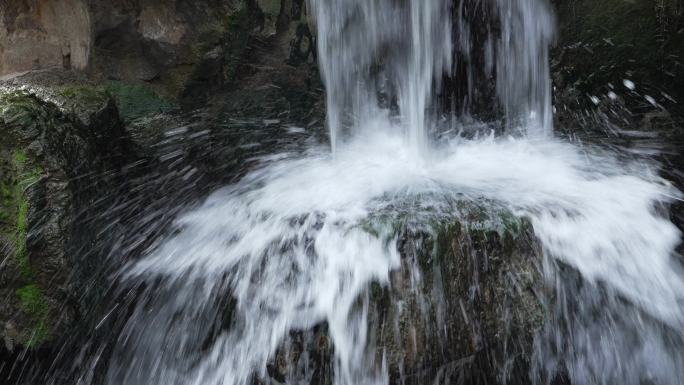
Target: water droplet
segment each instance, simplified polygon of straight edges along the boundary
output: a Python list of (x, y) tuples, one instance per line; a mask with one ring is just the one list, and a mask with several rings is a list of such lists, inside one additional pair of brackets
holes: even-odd
[(623, 81), (624, 86), (630, 90), (634, 90), (635, 88), (635, 84), (631, 80), (625, 79)]

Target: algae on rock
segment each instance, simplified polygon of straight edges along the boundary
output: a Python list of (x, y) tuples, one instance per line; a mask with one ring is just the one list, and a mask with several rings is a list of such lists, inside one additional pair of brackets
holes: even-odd
[(0, 88), (0, 162), (0, 255), (2, 262), (0, 277), (0, 335), (5, 341), (3, 349), (11, 353), (22, 347), (36, 349), (46, 346), (56, 338), (63, 338), (65, 330), (72, 326), (76, 314), (81, 311), (77, 298), (83, 294), (78, 287), (84, 283), (73, 282), (79, 270), (92, 269), (90, 265), (103, 262), (80, 260), (75, 235), (79, 226), (89, 226), (89, 221), (78, 220), (78, 213), (84, 209), (97, 188), (106, 188), (106, 183), (93, 181), (100, 172), (118, 167), (118, 157), (125, 155), (121, 146), (124, 134), (114, 101), (97, 87), (78, 86), (70, 87), (18, 87), (10, 83)]

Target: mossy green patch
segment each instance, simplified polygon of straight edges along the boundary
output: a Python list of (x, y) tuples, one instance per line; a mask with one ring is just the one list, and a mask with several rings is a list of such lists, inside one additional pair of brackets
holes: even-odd
[(49, 309), (47, 301), (39, 287), (33, 284), (30, 284), (18, 289), (16, 293), (21, 302), (22, 310), (30, 320), (31, 324), (28, 346), (31, 347), (37, 346), (49, 338), (49, 322), (48, 324)]
[(36, 98), (27, 92), (21, 91), (13, 91), (11, 92), (0, 92), (0, 125), (5, 125), (13, 127), (20, 127), (24, 130), (29, 130), (35, 127), (35, 126), (40, 119), (45, 117), (46, 112), (40, 107)]
[(104, 87), (84, 84), (65, 86), (58, 89), (57, 94), (67, 103), (78, 107), (79, 110), (95, 110), (106, 104), (108, 96)]
[(32, 168), (28, 166), (28, 158), (27, 153), (21, 150), (16, 150), (13, 156), (13, 167), (16, 175), (15, 180), (14, 192), (8, 188), (4, 189), (5, 198), (7, 202), (7, 207), (16, 209), (16, 232), (15, 237), (16, 257), (24, 278), (31, 279), (33, 275), (28, 255), (26, 241), (28, 233), (28, 227), (29, 201), (26, 193), (28, 188), (40, 179), (42, 171), (39, 167)]
[(116, 101), (119, 108), (120, 115), (124, 121), (130, 122), (148, 115), (166, 112), (176, 107), (173, 102), (161, 96), (150, 88), (140, 84), (131, 84), (119, 82), (114, 82), (106, 85), (105, 89)]
[(30, 321), (26, 338), (27, 347), (34, 347), (45, 341), (49, 336), (48, 314), (49, 310), (47, 302), (39, 288), (35, 283), (35, 275), (30, 262), (27, 245), (27, 238), (30, 226), (29, 217), (30, 204), (28, 193), (29, 188), (39, 181), (43, 172), (41, 168), (33, 165), (27, 152), (23, 150), (15, 150), (7, 160), (5, 168), (9, 175), (4, 175), (0, 192), (2, 200), (2, 229), (8, 239), (13, 239), (14, 244), (15, 260), (21, 274), (21, 280), (27, 284), (15, 291), (20, 302), (22, 311)]

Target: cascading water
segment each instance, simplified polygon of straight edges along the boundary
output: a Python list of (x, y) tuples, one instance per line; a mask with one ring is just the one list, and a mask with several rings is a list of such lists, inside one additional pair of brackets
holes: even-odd
[[(494, 1), (501, 27), (501, 36), (496, 37), (498, 94), (509, 125), (529, 136), (467, 140), (454, 137), (432, 145), (427, 134), (435, 123), (428, 111), (440, 77), (452, 67), (450, 3), (436, 0), (310, 0), (318, 34), (320, 66), (327, 89), (328, 120), (334, 156), (324, 147), (313, 147), (303, 155), (285, 154), (268, 158), (236, 184), (213, 194), (201, 207), (178, 218), (174, 232), (151, 247), (147, 255), (124, 268), (123, 283), (145, 287), (122, 332), (108, 364), (107, 384), (159, 384), (246, 385), (256, 378), (267, 378), (268, 364), (290, 332), (325, 323), (333, 346), (334, 382), (338, 385), (389, 383), (386, 358), (369, 344), (367, 287), (373, 282), (387, 285), (391, 271), (401, 265), (396, 236), (390, 224), (370, 233), (363, 226), (372, 216), (409, 200), (426, 211), (450, 217), (449, 203), (471, 198), (495, 201), (531, 221), (547, 257), (547, 278), (554, 292), (546, 302), (549, 320), (535, 342), (535, 363), (530, 373), (530, 382), (548, 382), (560, 371), (575, 384), (683, 383), (683, 372), (684, 280), (672, 256), (681, 234), (657, 208), (677, 198), (679, 194), (645, 165), (625, 162), (597, 149), (579, 147), (551, 138), (551, 107), (547, 49), (553, 25), (544, 0)], [(562, 273), (556, 265), (568, 266), (582, 277)], [(306, 373), (291, 382), (308, 383)], [(378, 102), (378, 94), (388, 95), (389, 103)]]
[[(435, 83), (440, 80), (433, 75), (445, 73), (451, 65), (452, 49), (449, 12), (446, 2), (440, 0), (420, 2), (412, 1), (405, 5), (389, 0), (373, 1), (352, 0), (348, 1), (310, 1), (318, 29), (320, 65), (327, 91), (328, 124), (330, 129), (333, 152), (344, 139), (342, 132), (351, 131), (351, 135), (365, 128), (368, 121), (388, 114), (377, 105), (377, 92), (397, 93), (401, 122), (396, 128), (403, 130), (410, 144), (423, 154), (427, 151), (426, 110), (431, 99)], [(371, 68), (382, 69), (380, 73), (371, 74)], [(376, 83), (382, 84), (379, 90)]]
[(551, 15), (544, 1), (534, 0), (497, 0), (499, 16), (502, 20), (500, 41), (498, 46), (497, 69), (497, 91), (507, 117), (512, 125), (522, 125), (529, 135), (550, 135), (552, 126), (551, 87), (549, 66), (548, 47), (553, 35), (553, 24)]

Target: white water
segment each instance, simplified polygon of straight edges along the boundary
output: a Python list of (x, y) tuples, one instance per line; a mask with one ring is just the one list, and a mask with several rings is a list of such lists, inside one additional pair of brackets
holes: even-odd
[[(408, 144), (423, 155), (428, 151), (427, 127), (431, 120), (425, 115), (435, 87), (439, 85), (439, 78), (435, 76), (448, 71), (452, 64), (451, 22), (446, 1), (410, 1), (401, 6), (401, 2), (389, 0), (368, 1), (364, 0), (324, 1), (309, 1), (316, 19), (321, 73), (326, 84), (327, 106), (327, 120), (330, 130), (333, 151), (348, 138), (367, 128), (367, 122), (389, 113), (379, 107), (376, 101), (378, 90), (398, 98), (402, 124), (394, 126), (408, 137)], [(379, 73), (371, 74), (370, 67), (381, 68)]]
[[(311, 1), (317, 21), (321, 64), (328, 93), (328, 119), (335, 156), (326, 148), (313, 148), (303, 155), (284, 154), (263, 160), (263, 165), (236, 184), (213, 194), (200, 208), (177, 219), (177, 231), (155, 247), (144, 258), (126, 268), (125, 280), (146, 283), (166, 294), (135, 310), (122, 337), (122, 349), (129, 360), (110, 366), (109, 384), (154, 384), (249, 385), (253, 375), (266, 378), (266, 366), (291, 330), (305, 329), (326, 321), (334, 349), (336, 385), (387, 384), (387, 367), (366, 344), (368, 301), (363, 294), (372, 281), (387, 283), (389, 273), (400, 265), (400, 255), (391, 229), (378, 236), (363, 230), (364, 219), (399, 202), (411, 201), (450, 216), (449, 202), (485, 198), (501, 203), (519, 215), (529, 217), (547, 254), (575, 268), (587, 282), (607, 285), (610, 294), (633, 303), (615, 322), (600, 326), (599, 335), (612, 343), (587, 347), (585, 335), (570, 335), (570, 350), (584, 348), (583, 356), (570, 356), (565, 364), (576, 384), (613, 383), (621, 374), (663, 369), (646, 360), (647, 356), (670, 357), (669, 373), (639, 373), (663, 384), (681, 383), (681, 358), (660, 344), (647, 344), (649, 354), (619, 350), (623, 330), (611, 329), (637, 324), (633, 331), (661, 339), (663, 332), (637, 320), (645, 314), (678, 331), (684, 327), (684, 280), (672, 257), (681, 235), (673, 224), (655, 210), (657, 204), (670, 202), (678, 195), (647, 166), (618, 162), (611, 154), (578, 147), (537, 133), (550, 129), (550, 104), (546, 45), (551, 23), (541, 0), (498, 1), (504, 34), (499, 53), (500, 97), (510, 120), (526, 123), (534, 132), (528, 137), (489, 137), (471, 141), (452, 139), (433, 147), (427, 137), (433, 119), (426, 112), (438, 78), (450, 65), (450, 26), (445, 5), (438, 1), (412, 0), (404, 8), (394, 1)], [(186, 345), (193, 345), (207, 322), (219, 317), (226, 287), (233, 294), (235, 322), (197, 356), (182, 356)], [(388, 84), (397, 89), (399, 116), (393, 116), (375, 102), (376, 84)], [(382, 82), (369, 75), (369, 68), (379, 52), (387, 52)], [(611, 357), (626, 364), (603, 379), (596, 376)], [(405, 46), (397, 43), (399, 36), (408, 37)], [(580, 320), (577, 333), (587, 331)]]
[(545, 0), (496, 0), (501, 21), (501, 35), (498, 40), (497, 71), (497, 92), (510, 125), (523, 125), (528, 135), (541, 136), (550, 136), (552, 132), (551, 82), (550, 75), (548, 49), (554, 32), (553, 19)]

